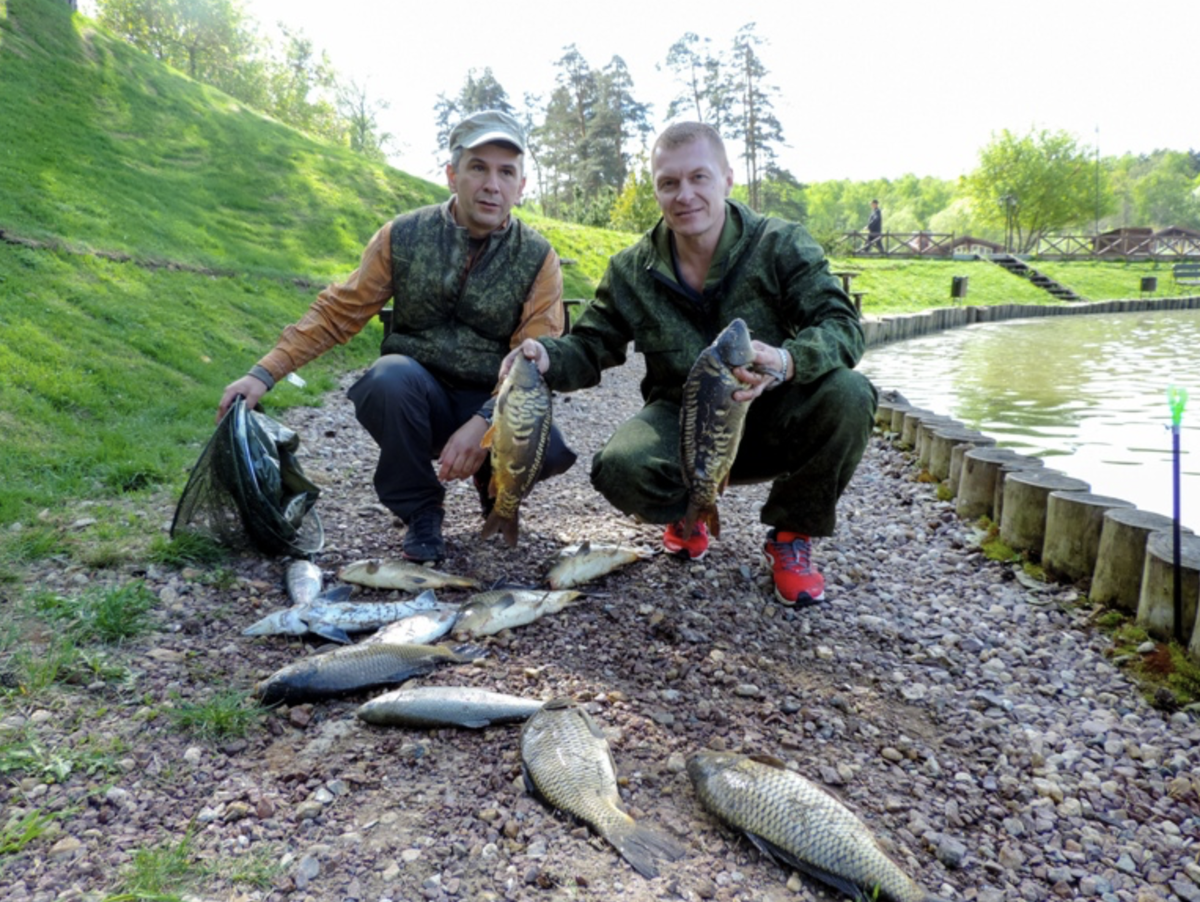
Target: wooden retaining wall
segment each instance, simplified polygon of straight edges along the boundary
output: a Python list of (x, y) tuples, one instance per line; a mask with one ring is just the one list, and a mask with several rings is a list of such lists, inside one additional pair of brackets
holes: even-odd
[[(1170, 529), (1158, 528), (1171, 521), (1148, 514), (1141, 528), (1131, 529), (1130, 505), (1117, 499), (1102, 499), (1114, 509), (1103, 512), (1102, 526), (1097, 530), (1097, 515), (1079, 516), (1051, 511), (1048, 493), (1018, 493), (1019, 480), (1011, 490), (1006, 486), (997, 524), (1003, 537), (1006, 519), (1043, 523), (1042, 537), (1054, 548), (1057, 558), (1047, 570), (1048, 577), (1076, 581), (1088, 589), (1097, 576), (1107, 585), (1121, 584), (1125, 596), (1116, 606), (1137, 611), (1137, 621), (1157, 638), (1168, 639), (1175, 630), (1172, 599), (1173, 572), (1163, 574), (1161, 545), (1173, 537)], [(955, 307), (893, 317), (865, 318), (863, 322), (868, 348), (972, 324), (1041, 316), (1193, 309), (1200, 309), (1200, 296), (1173, 298), (1119, 300), (1056, 306), (1010, 304), (987, 307)], [(1182, 554), (1183, 630), (1190, 657), (1200, 663), (1200, 553), (1199, 540), (1185, 528), (1182, 536), (1187, 553)], [(881, 391), (879, 429), (909, 448), (922, 420), (945, 420), (937, 411), (919, 410), (892, 392)], [(1085, 483), (1052, 493), (1060, 498), (1076, 490), (1080, 504), (1059, 505), (1064, 510), (1098, 504)], [(1112, 541), (1134, 542), (1140, 546), (1118, 555), (1110, 551)], [(941, 481), (956, 498), (962, 481), (948, 478)], [(978, 448), (985, 458), (995, 441), (988, 437)], [(1040, 559), (1042, 544), (1026, 551), (1031, 558)], [(906, 445), (896, 427), (901, 422), (910, 436)], [(971, 459), (971, 445), (966, 442), (964, 458)], [(1155, 555), (1146, 552), (1151, 546), (1159, 550)]]
[(957, 306), (894, 316), (864, 317), (862, 323), (868, 348), (879, 346), (887, 343), (919, 337), (950, 329), (982, 323), (1051, 316), (1146, 312), (1150, 311), (1200, 309), (1200, 295), (1181, 297), (1114, 300), (1057, 305), (1009, 304), (986, 306)]

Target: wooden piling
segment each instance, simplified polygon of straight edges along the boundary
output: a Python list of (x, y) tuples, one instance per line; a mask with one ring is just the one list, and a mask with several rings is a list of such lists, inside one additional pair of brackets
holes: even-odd
[(1003, 510), (1000, 522), (1000, 537), (1004, 544), (1015, 551), (1027, 553), (1035, 558), (1041, 558), (1045, 534), (1048, 497), (1051, 492), (1089, 492), (1090, 484), (1083, 480), (1073, 478), (1057, 472), (1035, 469), (1010, 472), (1004, 480)]
[(949, 478), (951, 466), (951, 455), (955, 446), (966, 444), (977, 447), (994, 445), (995, 439), (973, 430), (963, 427), (942, 427), (934, 430), (929, 440), (929, 452), (928, 469), (931, 475), (940, 482)]
[(956, 513), (965, 519), (974, 520), (984, 516), (991, 516), (996, 472), (1001, 464), (1022, 457), (1011, 449), (985, 447), (972, 449), (964, 454), (956, 499)]
[(963, 459), (966, 453), (976, 448), (983, 448), (994, 447), (995, 439), (984, 435), (984, 440), (976, 442), (956, 445), (951, 449), (949, 471), (947, 481), (952, 495), (957, 497), (962, 470)]
[[(1172, 530), (1151, 532), (1147, 541), (1142, 581), (1136, 618), (1136, 622), (1157, 640), (1168, 641), (1174, 637), (1174, 539)], [(1200, 592), (1200, 537), (1193, 534), (1180, 534), (1181, 580), (1183, 611), (1182, 623), (1184, 636), (1194, 638), (1197, 603)]]
[[(1096, 562), (1088, 598), (1097, 604), (1135, 614), (1138, 609), (1148, 536), (1153, 532), (1172, 529), (1172, 517), (1136, 509), (1115, 508), (1104, 511)], [(1184, 527), (1183, 531), (1189, 534), (1193, 531)]]
[[(1008, 474), (1020, 470), (1045, 470), (1045, 459), (1027, 455), (1021, 455), (1018, 459), (1000, 465), (996, 475), (992, 501), (992, 519), (997, 523), (1002, 522), (1003, 510), (1003, 489)], [(1059, 470), (1049, 470), (1047, 472), (1063, 473)]]
[(1053, 491), (1048, 495), (1045, 535), (1042, 552), (1042, 566), (1049, 577), (1061, 582), (1091, 581), (1096, 566), (1105, 512), (1115, 509), (1134, 509), (1134, 505), (1124, 500), (1083, 492), (1069, 492)]

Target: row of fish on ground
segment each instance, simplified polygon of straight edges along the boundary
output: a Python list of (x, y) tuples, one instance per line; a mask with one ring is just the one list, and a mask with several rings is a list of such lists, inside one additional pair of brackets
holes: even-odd
[[(343, 695), (377, 685), (394, 685), (449, 664), (470, 662), (486, 653), (469, 643), (452, 647), (428, 644), (447, 634), (475, 638), (519, 626), (556, 611), (582, 594), (577, 589), (554, 586), (576, 585), (644, 556), (642, 551), (584, 544), (561, 554), (548, 590), (507, 589), (478, 592), (460, 606), (438, 602), (433, 589), (479, 589), (476, 581), (401, 561), (361, 561), (341, 569), (344, 581), (419, 594), (409, 600), (359, 603), (346, 601), (345, 586), (323, 594), (321, 570), (305, 560), (288, 567), (287, 586), (293, 606), (266, 616), (245, 630), (246, 635), (316, 635), (348, 643), (352, 634), (375, 630), (362, 641), (288, 665), (257, 685), (254, 693), (266, 704), (296, 703)], [(570, 699), (538, 700), (466, 686), (398, 687), (360, 704), (355, 714), (368, 724), (414, 728), (474, 728), (523, 722), (519, 751), (527, 790), (547, 804), (581, 820), (606, 839), (635, 870), (647, 877), (657, 876), (659, 860), (678, 861), (687, 853), (670, 835), (633, 819), (622, 807), (613, 755), (602, 730), (585, 710)], [(702, 750), (688, 758), (687, 771), (703, 807), (743, 834), (762, 852), (852, 896), (914, 902), (934, 900), (883, 852), (865, 825), (837, 799), (773, 758)]]

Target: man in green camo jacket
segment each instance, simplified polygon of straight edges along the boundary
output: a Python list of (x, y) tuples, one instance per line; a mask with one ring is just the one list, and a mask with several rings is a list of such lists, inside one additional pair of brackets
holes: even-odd
[(567, 335), (526, 340), (504, 359), (502, 377), (518, 352), (535, 361), (553, 389), (565, 392), (598, 385), (603, 369), (624, 364), (629, 341), (644, 355), (647, 373), (642, 385), (643, 409), (618, 427), (592, 461), (591, 482), (615, 507), (646, 522), (667, 524), (662, 543), (669, 552), (697, 561), (708, 552), (709, 538), (705, 524), (683, 535), (687, 495), (680, 462), (680, 407), (682, 388), (695, 359), (734, 318), (743, 318), (754, 337), (755, 363), (733, 372), (746, 386), (733, 397), (751, 405), (730, 482), (773, 482), (760, 519), (770, 527), (762, 554), (772, 570), (776, 596), (784, 605), (811, 605), (824, 599), (824, 579), (811, 561), (811, 538), (834, 534), (837, 501), (857, 468), (872, 430), (877, 393), (867, 378), (853, 369), (864, 353), (864, 337), (857, 314), (818, 246), (800, 225), (758, 214), (728, 197), (734, 180), (721, 137), (708, 125), (678, 122), (659, 135), (652, 153), (652, 178), (663, 219), (635, 245), (613, 256), (592, 302)]

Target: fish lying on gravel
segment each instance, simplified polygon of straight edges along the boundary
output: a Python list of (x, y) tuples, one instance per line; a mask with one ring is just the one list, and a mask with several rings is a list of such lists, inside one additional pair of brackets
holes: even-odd
[(439, 609), (439, 604), (432, 590), (427, 590), (411, 600), (394, 602), (358, 603), (324, 603), (319, 601), (304, 607), (295, 607), (273, 612), (244, 630), (242, 635), (253, 636), (276, 635), (303, 635), (311, 633), (336, 642), (350, 643), (349, 633), (371, 631), (417, 613)]
[(425, 644), (433, 642), (450, 632), (462, 612), (458, 605), (439, 605), (429, 610), (417, 612), (394, 622), (383, 626), (373, 634), (359, 641), (360, 645), (383, 643), (398, 644)]
[(398, 684), (412, 677), (430, 672), (443, 665), (468, 662), (487, 654), (484, 650), (468, 646), (449, 647), (437, 645), (378, 644), (356, 645), (309, 657), (284, 667), (255, 686), (254, 693), (264, 704), (271, 705), (282, 703), (291, 704), (331, 697), (378, 685)]
[(471, 687), (451, 686), (423, 686), (411, 688), (404, 687), (387, 692), (361, 705), (356, 712), (360, 719), (370, 724), (419, 728), (438, 728), (452, 726), (477, 729), (492, 725), (524, 721), (543, 707), (541, 701)]
[(445, 573), (419, 564), (401, 560), (361, 560), (348, 565), (341, 570), (339, 575), (342, 580), (374, 588), (414, 592), (442, 588), (479, 588), (477, 580)]
[(288, 596), (293, 606), (305, 606), (315, 601), (320, 596), (323, 585), (323, 578), (322, 571), (313, 562), (303, 559), (293, 561), (288, 567), (285, 576), (285, 583)]
[(749, 403), (732, 399), (733, 392), (749, 387), (734, 376), (733, 369), (750, 365), (755, 358), (749, 331), (743, 319), (736, 318), (724, 329), (713, 343), (698, 356), (684, 384), (680, 412), (680, 447), (683, 478), (688, 490), (688, 505), (681, 534), (688, 536), (697, 522), (706, 523), (712, 536), (719, 537), (721, 531), (716, 499), (726, 488), (743, 432)]
[(722, 752), (699, 752), (687, 759), (687, 771), (703, 806), (727, 824), (742, 831), (760, 851), (858, 899), (879, 899), (894, 902), (943, 902), (916, 884), (884, 853), (865, 824), (832, 795), (786, 767), (779, 759)]
[(474, 637), (492, 635), (506, 629), (528, 624), (547, 614), (557, 613), (583, 593), (573, 590), (499, 589), (475, 594), (469, 598), (462, 608), (461, 614), (453, 629), (455, 635), (463, 634)]
[(628, 564), (653, 557), (651, 552), (628, 546), (602, 544), (585, 542), (564, 548), (555, 559), (548, 574), (549, 585), (554, 589), (566, 589), (595, 579)]
[(509, 548), (516, 545), (519, 532), (519, 509), (521, 501), (532, 489), (542, 468), (550, 437), (552, 417), (550, 390), (534, 363), (522, 355), (517, 355), (499, 390), (493, 422), (481, 440), (481, 446), (490, 449), (492, 475), (488, 493), (496, 500), (480, 534), (484, 540), (500, 532)]
[(607, 740), (590, 716), (571, 699), (560, 698), (546, 702), (538, 712), (529, 718), (522, 730), (520, 749), (526, 788), (550, 805), (580, 819), (613, 845), (621, 855), (638, 873), (651, 878), (658, 875), (656, 859), (678, 860), (686, 853), (671, 837), (637, 822), (621, 807), (614, 761)]

